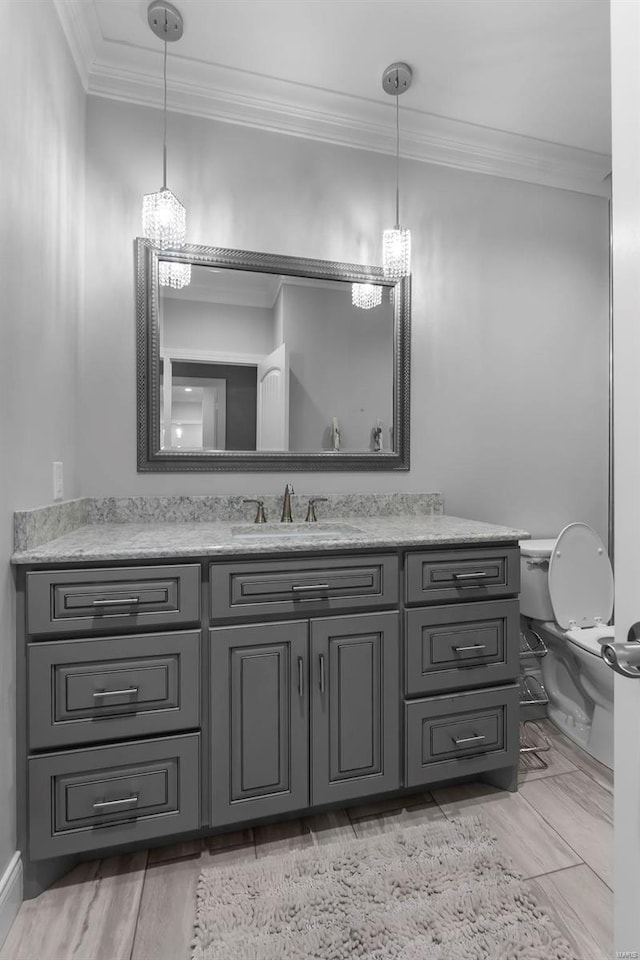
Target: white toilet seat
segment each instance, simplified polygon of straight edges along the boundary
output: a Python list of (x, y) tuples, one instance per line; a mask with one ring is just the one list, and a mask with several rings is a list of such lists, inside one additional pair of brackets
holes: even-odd
[(539, 626), (558, 640), (565, 644), (575, 655), (579, 650), (601, 659), (601, 647), (603, 643), (614, 640), (615, 636), (615, 629), (613, 625), (581, 629), (564, 630), (554, 621), (539, 621)]
[(568, 641), (578, 647), (590, 654), (599, 658), (601, 657), (601, 649), (603, 644), (615, 640), (615, 632), (613, 626), (603, 626), (605, 627), (578, 628), (566, 630), (565, 635)]
[(597, 533), (585, 523), (571, 523), (562, 530), (556, 541), (550, 556), (548, 575), (549, 592), (555, 620), (564, 630), (572, 631), (576, 628), (597, 628), (608, 624), (613, 612), (614, 584), (613, 573), (606, 549)]

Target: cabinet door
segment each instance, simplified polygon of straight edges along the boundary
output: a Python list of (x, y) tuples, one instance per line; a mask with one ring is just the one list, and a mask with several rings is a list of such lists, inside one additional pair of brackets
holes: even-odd
[(311, 620), (312, 748), (312, 805), (345, 800), (397, 789), (400, 783), (399, 747), (400, 741), (399, 724), (400, 710), (398, 613), (382, 613)]
[(286, 622), (210, 629), (212, 751), (211, 779), (212, 797), (212, 825), (233, 823), (303, 808), (308, 805), (308, 710), (307, 667), (308, 621)]

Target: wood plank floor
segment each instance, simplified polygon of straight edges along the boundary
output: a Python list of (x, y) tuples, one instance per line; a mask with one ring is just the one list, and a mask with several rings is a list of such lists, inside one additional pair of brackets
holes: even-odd
[(513, 795), (479, 783), (441, 789), (399, 800), (387, 800), (198, 841), (82, 864), (35, 900), (24, 902), (0, 954), (0, 960), (185, 960), (189, 959), (198, 875), (204, 866), (239, 862), (345, 838), (370, 836), (405, 825), (473, 813), (481, 815), (495, 832), (502, 847), (572, 945), (576, 960), (605, 960), (613, 954), (612, 839), (612, 773), (584, 753), (544, 720), (541, 725), (552, 744), (544, 770), (533, 757), (522, 757), (519, 793)]

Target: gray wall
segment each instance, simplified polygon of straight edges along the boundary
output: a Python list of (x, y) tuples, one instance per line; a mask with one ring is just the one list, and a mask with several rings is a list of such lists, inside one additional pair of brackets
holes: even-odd
[[(554, 534), (564, 523), (581, 518), (606, 535), (608, 361), (608, 207), (603, 199), (408, 161), (402, 164), (402, 204), (413, 240), (412, 470), (405, 474), (331, 474), (301, 477), (295, 489), (339, 491), (443, 491), (448, 512), (523, 526), (537, 536)], [(190, 242), (310, 257), (379, 264), (382, 230), (394, 221), (394, 160), (390, 157), (172, 113), (168, 116), (169, 185), (188, 207), (187, 235)], [(255, 475), (137, 475), (135, 444), (134, 286), (130, 281), (133, 237), (139, 234), (141, 195), (158, 186), (162, 125), (158, 110), (88, 97), (87, 267), (87, 316), (92, 319), (82, 346), (81, 470), (84, 495), (256, 492)], [(268, 474), (258, 478), (261, 492), (278, 493), (289, 476)], [(115, 369), (122, 389), (112, 391)]]
[(388, 450), (393, 396), (393, 310), (386, 295), (380, 307), (364, 310), (351, 305), (351, 285), (345, 284), (324, 287), (291, 285), (285, 283), (283, 289), (284, 311), (283, 339), (290, 349), (290, 449), (296, 452), (332, 448), (331, 424), (334, 416), (339, 420), (342, 450), (370, 450), (372, 430), (378, 418), (383, 422), (383, 442)]
[(80, 319), (83, 258), (83, 198), (85, 139), (85, 97), (53, 6), (48, 0), (4, 0), (1, 7), (6, 41), (0, 61), (0, 115), (2, 119), (2, 176), (0, 180), (0, 208), (2, 212), (0, 263), (2, 299), (0, 330), (0, 448), (2, 455), (0, 481), (0, 877), (16, 849), (15, 822), (15, 599), (9, 558), (13, 550), (13, 511), (50, 503), (52, 494), (52, 460), (64, 462), (65, 497), (77, 496), (76, 443), (77, 352), (82, 333)]

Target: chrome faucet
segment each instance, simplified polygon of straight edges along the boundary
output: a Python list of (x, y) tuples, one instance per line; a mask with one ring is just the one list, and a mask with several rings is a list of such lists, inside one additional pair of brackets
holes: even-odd
[(295, 493), (292, 484), (287, 483), (285, 487), (282, 510), (281, 522), (290, 523), (292, 522), (291, 507), (291, 495)]

